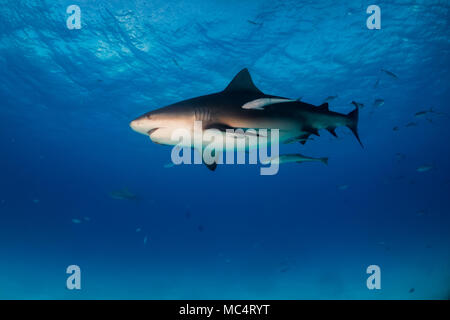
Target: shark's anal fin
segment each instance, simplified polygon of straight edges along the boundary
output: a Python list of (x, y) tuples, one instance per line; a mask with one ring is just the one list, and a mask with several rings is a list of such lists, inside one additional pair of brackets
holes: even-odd
[(329, 111), (329, 106), (327, 102), (324, 103), (317, 107), (317, 109), (318, 107), (320, 111)]
[(332, 127), (326, 129), (335, 137), (338, 137), (335, 131), (336, 128)]
[(262, 93), (254, 84), (247, 68), (244, 68), (238, 73), (224, 90), (224, 92), (228, 92), (243, 91), (257, 93), (262, 94)]

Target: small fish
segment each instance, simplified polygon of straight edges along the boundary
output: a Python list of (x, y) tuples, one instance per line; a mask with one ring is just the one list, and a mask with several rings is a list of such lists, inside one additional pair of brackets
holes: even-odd
[(172, 58), (172, 60), (176, 66), (180, 68), (181, 70), (181, 67), (180, 66), (175, 58)]
[(374, 85), (374, 88), (377, 88), (380, 82), (380, 79), (378, 78)]
[(339, 95), (335, 95), (333, 96), (329, 96), (325, 99), (326, 103), (327, 101), (331, 101), (337, 98), (338, 96)]
[(394, 131), (398, 131), (399, 129), (398, 125), (397, 127), (396, 125), (395, 128), (394, 126), (392, 130)]
[(311, 137), (303, 138), (294, 137), (294, 138), (289, 139), (284, 142), (287, 144), (295, 142), (306, 143), (306, 141), (312, 141), (315, 139)]
[(90, 217), (84, 217), (83, 219), (88, 222), (91, 220)]
[(416, 112), (414, 116), (418, 118), (421, 117), (422, 117), (429, 114), (430, 113), (434, 113), (433, 108), (428, 109), (430, 110), (424, 110), (417, 112)]
[(41, 201), (39, 199), (35, 198), (34, 200), (33, 198), (33, 203), (37, 204)]
[(416, 122), (409, 122), (409, 123), (404, 126), (406, 127), (414, 127), (418, 125)]
[(385, 101), (382, 99), (376, 99), (374, 102), (374, 106), (377, 107), (382, 107), (380, 106), (384, 105)]
[(398, 76), (392, 72), (388, 70), (384, 69), (381, 69), (381, 71), (392, 77), (396, 79), (398, 79)]
[(347, 190), (349, 186), (345, 184), (343, 185), (339, 185), (337, 188), (340, 190)]
[(426, 210), (418, 210), (416, 214), (417, 217), (418, 215), (418, 217), (426, 215)]
[(423, 166), (419, 166), (416, 170), (418, 172), (426, 172), (432, 169), (434, 167), (431, 165), (421, 165)]
[(170, 168), (175, 166), (176, 165), (172, 162), (170, 162), (166, 164), (165, 163), (164, 168)]
[(201, 225), (198, 226), (198, 231), (201, 232), (205, 231), (204, 230), (204, 227)]
[(135, 231), (137, 233), (141, 231), (141, 228), (138, 227)]
[(415, 288), (411, 288), (409, 291), (409, 293), (413, 293), (415, 290)]
[(395, 156), (398, 160), (402, 160), (406, 158), (406, 155), (402, 153), (396, 153)]
[(247, 20), (248, 23), (255, 25), (261, 26), (262, 24), (263, 23), (259, 23), (251, 20)]
[(109, 195), (111, 198), (119, 200), (137, 200), (137, 196), (129, 191), (127, 188), (123, 188), (123, 189), (110, 192)]
[(82, 221), (78, 219), (72, 219), (72, 222), (75, 224), (80, 224)]
[(263, 164), (267, 164), (271, 163), (275, 164), (290, 163), (314, 162), (321, 162), (327, 165), (328, 165), (328, 158), (326, 157), (319, 158), (315, 158), (304, 156), (300, 154), (287, 154), (285, 155), (281, 155), (277, 157), (267, 159), (267, 160), (260, 162)]
[(148, 240), (148, 236), (147, 235), (145, 236), (143, 241), (144, 245), (146, 244)]

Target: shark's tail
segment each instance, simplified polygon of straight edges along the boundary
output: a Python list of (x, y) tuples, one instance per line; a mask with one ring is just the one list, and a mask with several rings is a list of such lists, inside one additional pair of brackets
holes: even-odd
[[(349, 120), (349, 124), (347, 124), (347, 127), (351, 130), (362, 147), (364, 148), (364, 147), (359, 137), (357, 129), (358, 125), (359, 112), (359, 108), (357, 107), (356, 108), (356, 109), (351, 112), (348, 115), (347, 113), (347, 117)], [(354, 102), (352, 102), (353, 104), (357, 106), (357, 104)]]

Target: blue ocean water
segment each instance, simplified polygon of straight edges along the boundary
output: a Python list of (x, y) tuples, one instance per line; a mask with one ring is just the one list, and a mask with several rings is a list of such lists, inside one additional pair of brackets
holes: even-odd
[[(0, 299), (448, 299), (450, 292), (450, 173), (448, 139), (450, 135), (449, 0), (408, 1), (239, 1), (95, 0), (21, 1), (1, 0), (0, 13)], [(200, 165), (164, 167), (170, 160), (170, 148), (158, 145), (131, 130), (128, 123), (141, 114), (181, 100), (223, 90), (236, 73), (247, 66), (256, 85), (264, 92), (319, 105), (328, 99), (331, 110), (344, 113), (353, 111), (352, 100), (365, 104), (360, 110), (359, 128), (364, 150), (346, 127), (338, 129), (338, 140), (325, 131), (308, 143), (282, 146), (282, 151), (329, 157), (329, 165), (311, 163), (282, 165), (277, 176), (261, 176), (255, 165), (219, 165), (214, 173)], [(82, 290), (66, 289), (66, 267), (75, 264), (81, 268)], [(366, 8), (373, 3), (381, 8), (381, 30), (368, 30)], [(381, 290), (369, 290), (366, 285), (368, 265), (378, 265), (381, 270)], [(81, 8), (81, 29), (68, 30), (66, 8), (74, 3)]]

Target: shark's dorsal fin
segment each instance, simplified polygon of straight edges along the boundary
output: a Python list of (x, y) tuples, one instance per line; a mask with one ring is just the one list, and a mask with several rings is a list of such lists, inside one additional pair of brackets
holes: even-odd
[(262, 93), (254, 84), (252, 80), (249, 72), (247, 68), (244, 68), (237, 74), (225, 89), (224, 92), (244, 91), (258, 93)]

